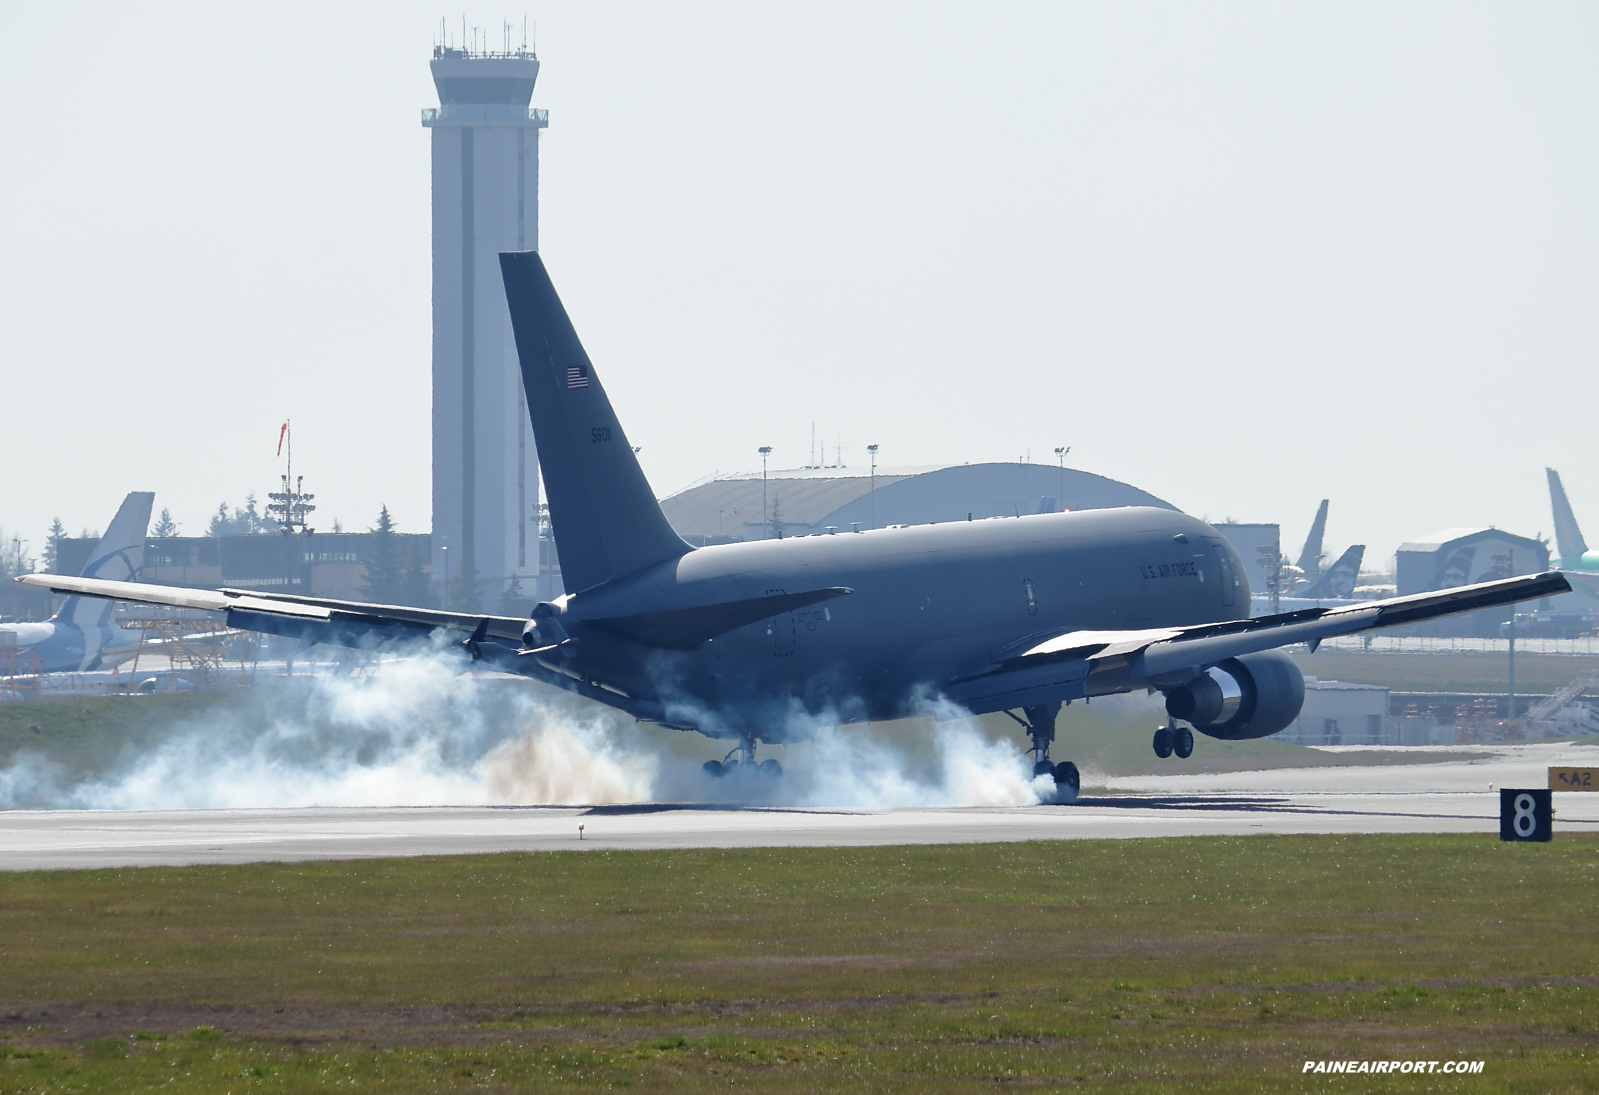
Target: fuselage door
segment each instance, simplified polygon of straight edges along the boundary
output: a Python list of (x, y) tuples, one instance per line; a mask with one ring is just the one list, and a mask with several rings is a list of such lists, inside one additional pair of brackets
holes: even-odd
[(1223, 605), (1227, 607), (1234, 606), (1236, 598), (1236, 580), (1230, 555), (1225, 546), (1217, 544), (1212, 547), (1219, 563), (1222, 589)]

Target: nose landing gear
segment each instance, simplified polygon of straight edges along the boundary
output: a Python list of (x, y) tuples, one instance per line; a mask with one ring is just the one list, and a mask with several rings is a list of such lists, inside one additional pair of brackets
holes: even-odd
[(1056, 788), (1055, 795), (1047, 801), (1056, 804), (1069, 804), (1075, 802), (1080, 790), (1080, 773), (1073, 762), (1052, 763), (1049, 758), (1049, 748), (1055, 737), (1055, 721), (1061, 706), (1059, 702), (1049, 704), (1023, 707), (1021, 716), (1009, 710), (1003, 712), (1024, 727), (1033, 743), (1028, 752), (1034, 756), (1034, 778), (1048, 774), (1053, 780)]
[(1156, 729), (1153, 740), (1153, 749), (1158, 758), (1165, 759), (1174, 754), (1181, 759), (1185, 759), (1192, 755), (1194, 747), (1194, 738), (1191, 728), (1172, 724)]

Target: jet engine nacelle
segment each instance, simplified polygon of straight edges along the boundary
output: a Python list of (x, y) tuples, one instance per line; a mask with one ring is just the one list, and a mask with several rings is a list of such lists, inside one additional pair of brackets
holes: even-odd
[(1281, 650), (1271, 650), (1228, 659), (1185, 684), (1167, 692), (1166, 707), (1169, 715), (1190, 722), (1196, 729), (1212, 737), (1231, 740), (1265, 737), (1283, 730), (1298, 716), (1304, 701), (1304, 677), (1295, 663)]

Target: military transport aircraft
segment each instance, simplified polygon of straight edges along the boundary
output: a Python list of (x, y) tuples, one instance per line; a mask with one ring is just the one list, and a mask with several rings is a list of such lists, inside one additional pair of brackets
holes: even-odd
[(1569, 589), (1557, 573), (1520, 577), (1385, 601), (1247, 619), (1251, 593), (1239, 558), (1219, 532), (1200, 520), (1162, 508), (1123, 508), (868, 530), (692, 548), (670, 528), (538, 254), (502, 253), (502, 273), (563, 576), (570, 593), (537, 605), (526, 620), (226, 589), (211, 591), (45, 576), (21, 578), (57, 591), (221, 611), (230, 626), (324, 643), (373, 646), (444, 630), (474, 658), (561, 687), (644, 720), (736, 741), (737, 770), (753, 766), (758, 743), (803, 739), (822, 726), (924, 713), (939, 695), (971, 713), (1008, 712), (1030, 735), (1036, 776), (1053, 776), (1059, 801), (1074, 801), (1080, 782), (1075, 764), (1049, 759), (1058, 710), (1075, 699), (1144, 689), (1163, 692), (1170, 719), (1152, 741), (1160, 756), (1192, 754), (1194, 729), (1222, 739), (1262, 737), (1284, 729), (1304, 700), (1304, 677), (1279, 647), (1540, 597)]

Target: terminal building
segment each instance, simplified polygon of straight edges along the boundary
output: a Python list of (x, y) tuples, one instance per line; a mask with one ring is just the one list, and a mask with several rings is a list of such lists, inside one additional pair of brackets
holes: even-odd
[[(259, 590), (349, 600), (362, 600), (369, 575), (367, 565), (374, 556), (376, 533), (303, 533), (147, 538), (139, 581), (182, 587)], [(426, 534), (390, 533), (394, 566), (421, 576), (416, 582), (425, 592), (402, 602), (437, 605), (437, 594), (428, 565), (431, 538)], [(80, 574), (98, 543), (98, 538), (64, 538), (59, 542), (57, 573)]]
[(540, 66), (533, 51), (508, 46), (502, 53), (438, 46), (430, 66), (440, 105), (422, 111), (422, 123), (431, 133), (433, 366), (432, 569), (442, 578), (476, 574), (478, 600), (492, 605), (514, 578), (521, 589), (553, 595), (539, 584), (539, 485), (536, 453), (498, 263), (499, 251), (538, 249), (538, 137), (547, 124), (547, 112), (529, 106)]

